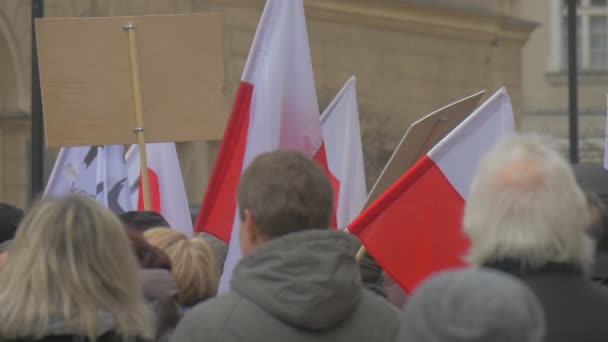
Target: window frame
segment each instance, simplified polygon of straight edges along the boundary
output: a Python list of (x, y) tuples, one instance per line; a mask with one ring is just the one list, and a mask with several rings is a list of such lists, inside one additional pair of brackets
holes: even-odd
[[(577, 18), (580, 18), (580, 43), (581, 49), (578, 63), (579, 70), (583, 72), (608, 72), (608, 3), (604, 8), (596, 6), (591, 6), (591, 0), (579, 0), (577, 11)], [(563, 0), (550, 0), (550, 50), (547, 70), (552, 73), (564, 73), (567, 69), (567, 57), (563, 53), (564, 49), (563, 30), (563, 18), (567, 16), (567, 9), (562, 7)], [(606, 41), (607, 49), (605, 65), (601, 68), (595, 67), (591, 67), (591, 16), (601, 16), (606, 17)]]

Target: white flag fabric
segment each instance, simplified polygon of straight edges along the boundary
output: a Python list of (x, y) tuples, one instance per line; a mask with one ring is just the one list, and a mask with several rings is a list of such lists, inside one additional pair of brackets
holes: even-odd
[(110, 145), (100, 147), (98, 151), (96, 194), (97, 201), (107, 207), (113, 212), (119, 214), (126, 211), (131, 210), (130, 195), (127, 178), (127, 170), (124, 155), (124, 149), (123, 145)]
[(97, 153), (98, 147), (94, 146), (81, 146), (77, 147), (67, 147), (61, 148), (46, 186), (43, 196), (43, 198), (52, 197), (60, 197), (70, 193), (78, 193), (92, 198), (96, 198), (97, 171)]
[(131, 209), (126, 181), (126, 167), (123, 156), (124, 148), (120, 145), (112, 146), (91, 146), (65, 147), (61, 149), (55, 163), (44, 193), (42, 197), (60, 197), (72, 193), (78, 193), (95, 199), (118, 215)]
[[(183, 180), (175, 143), (170, 142), (166, 143), (152, 143), (146, 144), (147, 164), (151, 194), (152, 210), (162, 215), (172, 227), (188, 236), (192, 235), (193, 226), (185, 186)], [(139, 145), (132, 145), (127, 152), (126, 156), (129, 179), (129, 186), (131, 193), (131, 201), (133, 208), (143, 209), (143, 203), (139, 203), (140, 165)]]
[(323, 113), (321, 117), (323, 135), (327, 156), (328, 166), (331, 172), (339, 181), (339, 188), (338, 203), (336, 215), (338, 227), (343, 230), (361, 211), (367, 199), (364, 164), (356, 89), (356, 80), (353, 75), (345, 84)]
[(214, 168), (196, 224), (196, 231), (209, 233), (229, 243), (229, 249), (220, 284), (219, 293), (228, 292), (233, 270), (242, 256), (238, 236), (239, 230), (239, 218), (235, 203), (236, 190), (241, 173), (255, 157), (262, 153), (281, 148), (297, 149), (318, 162), (328, 173), (312, 67), (302, 0), (268, 0), (261, 17), (245, 67)]

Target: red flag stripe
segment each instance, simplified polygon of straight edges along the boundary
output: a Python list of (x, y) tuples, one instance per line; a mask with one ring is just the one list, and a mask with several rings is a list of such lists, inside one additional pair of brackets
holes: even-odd
[[(160, 214), (161, 212), (160, 188), (159, 179), (157, 175), (153, 170), (148, 168), (147, 170), (148, 174), (149, 185), (151, 210), (155, 212)], [(138, 211), (144, 211), (143, 188), (143, 182), (140, 181), (139, 185), (138, 206)]]
[(464, 266), (462, 258), (470, 243), (461, 230), (461, 222), (465, 201), (459, 194), (432, 159), (426, 156), (419, 161), (358, 217), (349, 227), (352, 233), (358, 235), (368, 251), (377, 261), (383, 269), (407, 291), (413, 290), (419, 282), (434, 272), (448, 268)]
[(254, 87), (252, 84), (242, 81), (239, 86), (231, 112), (208, 185), (206, 190), (194, 228), (196, 232), (207, 232), (228, 243), (230, 239), (236, 207), (236, 194), (239, 180), (241, 175), (249, 125), (251, 101)]
[(322, 167), (329, 179), (332, 186), (333, 194), (333, 209), (332, 218), (330, 224), (330, 228), (337, 229), (337, 216), (336, 216), (338, 205), (339, 193), (340, 185), (339, 181), (332, 173), (329, 169), (327, 161), (326, 152), (323, 143), (312, 158)]

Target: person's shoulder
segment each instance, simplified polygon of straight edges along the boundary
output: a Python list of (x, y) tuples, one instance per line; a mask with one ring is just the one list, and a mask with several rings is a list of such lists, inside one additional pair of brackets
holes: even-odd
[(171, 341), (179, 342), (198, 341), (204, 336), (204, 340), (209, 342), (218, 341), (231, 341), (226, 332), (228, 327), (233, 323), (231, 318), (235, 312), (241, 311), (243, 305), (248, 305), (248, 302), (238, 295), (233, 293), (229, 293), (208, 300), (199, 304), (187, 311), (179, 323), (171, 337)]
[(398, 323), (400, 310), (392, 305), (384, 298), (368, 290), (364, 289), (362, 295), (361, 301), (358, 310), (375, 322), (388, 328), (398, 330), (399, 322)]
[(606, 304), (607, 310), (608, 308), (608, 287), (605, 285), (595, 282), (587, 281), (586, 284), (591, 293), (600, 300), (601, 300), (602, 303)]

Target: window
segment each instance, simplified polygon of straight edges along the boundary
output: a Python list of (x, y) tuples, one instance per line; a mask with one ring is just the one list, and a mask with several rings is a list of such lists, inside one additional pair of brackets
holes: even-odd
[[(583, 71), (608, 71), (608, 0), (577, 0), (577, 53), (579, 69)], [(551, 41), (552, 47), (550, 56), (549, 67), (550, 71), (559, 72), (567, 69), (568, 57), (567, 4), (568, 0), (551, 0)]]

